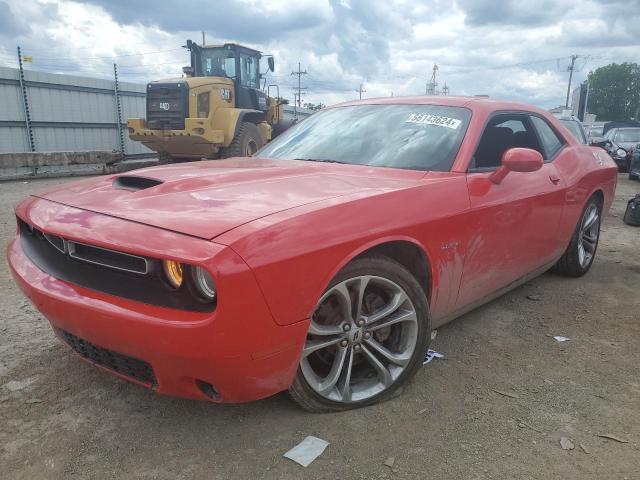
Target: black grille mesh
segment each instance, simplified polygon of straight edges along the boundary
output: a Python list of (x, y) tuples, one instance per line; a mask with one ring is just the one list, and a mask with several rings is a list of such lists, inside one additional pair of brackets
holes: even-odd
[(61, 329), (57, 329), (58, 336), (62, 339), (81, 356), (101, 366), (123, 375), (137, 380), (152, 386), (156, 384), (155, 376), (151, 367), (148, 363), (95, 345), (72, 334)]
[(164, 84), (150, 83), (147, 88), (147, 124), (148, 128), (166, 130), (164, 129), (183, 130), (185, 127), (185, 119), (188, 115), (188, 85), (185, 83), (168, 83)]

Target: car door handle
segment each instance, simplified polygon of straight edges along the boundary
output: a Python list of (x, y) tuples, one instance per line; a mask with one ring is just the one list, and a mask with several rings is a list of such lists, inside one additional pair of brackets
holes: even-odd
[(553, 184), (558, 185), (560, 181), (560, 177), (554, 174), (552, 174), (548, 176), (550, 180)]

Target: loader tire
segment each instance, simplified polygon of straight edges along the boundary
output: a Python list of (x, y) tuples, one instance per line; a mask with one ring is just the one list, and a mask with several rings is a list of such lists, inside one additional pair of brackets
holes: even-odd
[(264, 142), (256, 125), (250, 122), (242, 122), (237, 133), (228, 147), (222, 150), (221, 155), (222, 158), (238, 157), (248, 157), (253, 155), (257, 150), (263, 146)]

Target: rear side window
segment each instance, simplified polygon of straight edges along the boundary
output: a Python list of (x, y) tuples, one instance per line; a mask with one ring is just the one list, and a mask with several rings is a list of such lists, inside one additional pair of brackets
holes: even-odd
[(577, 121), (571, 120), (560, 120), (575, 137), (579, 142), (583, 144), (588, 144), (582, 127)]
[(544, 153), (544, 159), (549, 162), (559, 151), (562, 147), (564, 143), (553, 130), (546, 121), (539, 117), (532, 116), (531, 119), (539, 135)]

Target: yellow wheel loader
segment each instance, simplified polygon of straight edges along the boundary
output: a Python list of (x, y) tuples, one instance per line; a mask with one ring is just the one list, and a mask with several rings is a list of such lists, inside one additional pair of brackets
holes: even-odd
[[(128, 120), (129, 138), (141, 142), (150, 149), (158, 153), (159, 160), (163, 163), (211, 158), (223, 158), (237, 156), (250, 156), (266, 143), (290, 126), (297, 119), (293, 118), (285, 119), (283, 105), (288, 102), (281, 99), (278, 93), (274, 98), (269, 95), (272, 84), (266, 93), (260, 89), (260, 81), (263, 76), (260, 71), (261, 52), (233, 43), (213, 46), (200, 46), (188, 39), (186, 46), (191, 55), (191, 65), (183, 68), (186, 78), (155, 81), (147, 84), (146, 109), (146, 119), (134, 118)], [(274, 70), (274, 60), (272, 56), (266, 56), (270, 72)]]

